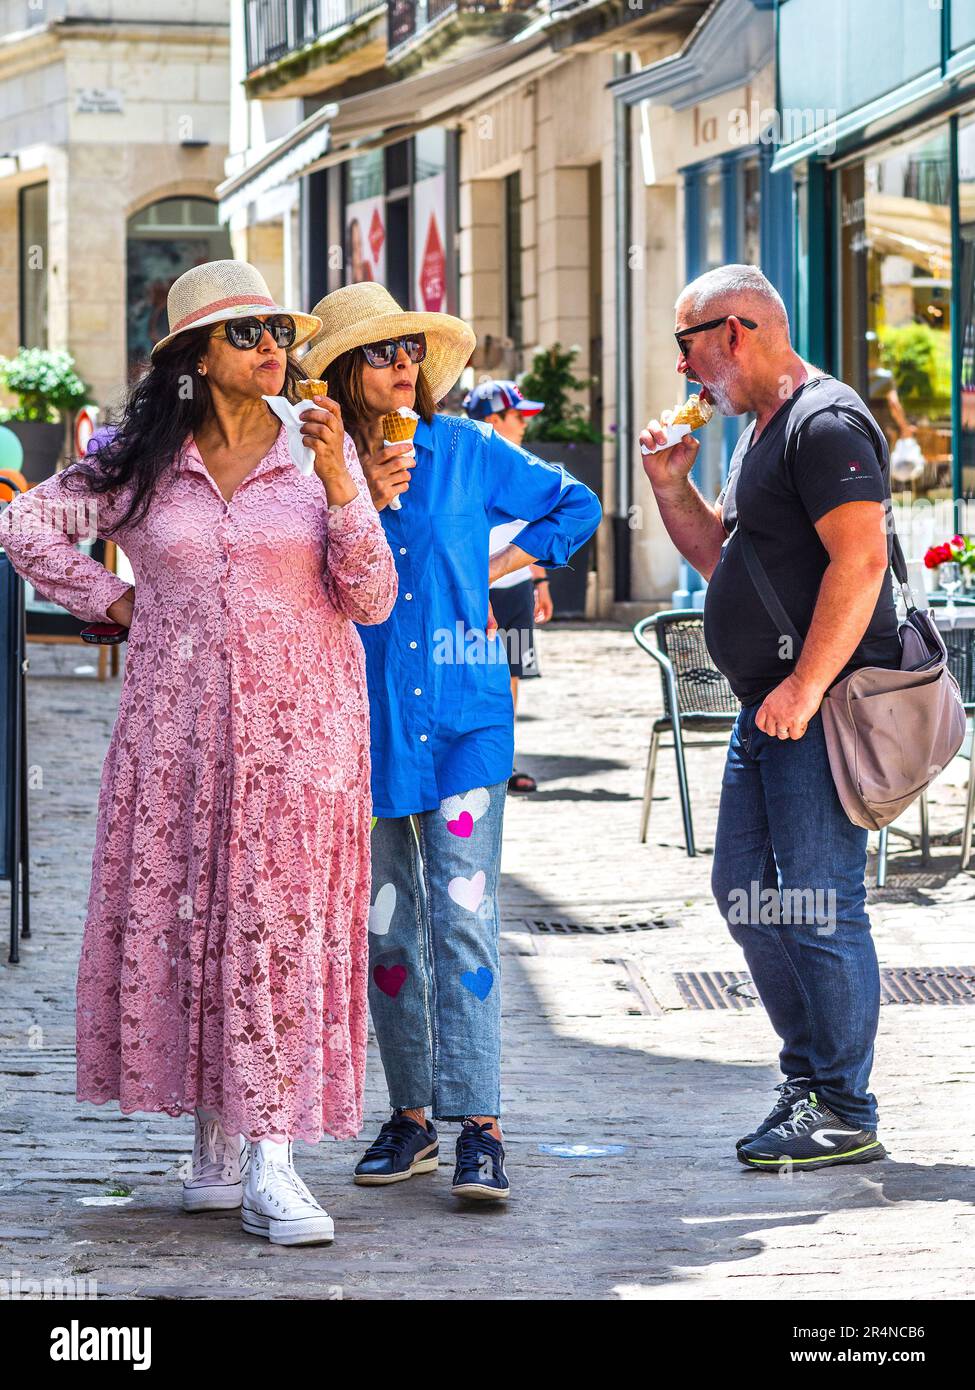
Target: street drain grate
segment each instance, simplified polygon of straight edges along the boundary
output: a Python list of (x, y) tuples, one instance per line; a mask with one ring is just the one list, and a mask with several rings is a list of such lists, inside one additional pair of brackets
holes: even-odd
[(726, 1009), (743, 1010), (760, 1002), (748, 975), (732, 972), (705, 971), (676, 972), (674, 978), (684, 1003), (690, 1008), (704, 1010)]
[[(975, 967), (942, 966), (925, 968), (882, 968), (881, 973), (881, 1004), (949, 1005), (975, 1004)], [(675, 973), (674, 980), (686, 1007), (701, 1010), (729, 1009), (739, 1011), (753, 1007), (761, 1002), (749, 975), (733, 972), (705, 971)]]
[(611, 935), (670, 928), (678, 925), (677, 919), (661, 917), (638, 922), (625, 922), (613, 924), (579, 923), (560, 921), (545, 921), (534, 919), (524, 919), (524, 924), (531, 933), (546, 935)]

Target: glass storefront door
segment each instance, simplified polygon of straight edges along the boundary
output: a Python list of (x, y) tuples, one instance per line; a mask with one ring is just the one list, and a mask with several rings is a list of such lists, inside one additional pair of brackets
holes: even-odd
[(946, 124), (916, 140), (895, 146), (842, 169), (838, 173), (839, 295), (839, 373), (868, 403), (889, 442), (894, 501), (952, 499), (952, 255), (950, 131)]
[(211, 199), (193, 198), (167, 198), (145, 207), (129, 219), (127, 231), (127, 352), (129, 376), (132, 380), (143, 370), (151, 349), (167, 332), (167, 295), (174, 281), (188, 269), (211, 260), (231, 258), (233, 254), (228, 231), (217, 219), (217, 203)]

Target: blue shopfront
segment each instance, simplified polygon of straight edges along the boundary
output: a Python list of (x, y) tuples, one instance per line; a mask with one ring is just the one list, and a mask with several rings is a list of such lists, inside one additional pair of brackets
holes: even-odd
[(899, 528), (917, 557), (928, 544), (964, 528), (963, 500), (975, 497), (975, 0), (778, 0), (776, 7), (777, 102), (788, 136), (776, 149), (773, 172), (793, 175), (795, 302), (798, 349), (852, 385), (868, 401), (890, 444), (895, 502), (904, 508)]

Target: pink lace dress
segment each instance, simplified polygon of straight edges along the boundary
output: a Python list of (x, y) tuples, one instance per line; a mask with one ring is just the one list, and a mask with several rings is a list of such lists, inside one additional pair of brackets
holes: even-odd
[(202, 1104), (219, 1112), (226, 1130), (254, 1139), (277, 1133), (309, 1141), (356, 1136), (361, 1126), (367, 1019), (367, 924), (370, 896), (370, 772), (368, 706), (363, 648), (353, 623), (381, 623), (389, 615), (398, 589), (394, 562), (348, 435), (344, 453), (359, 496), (330, 510), (322, 481), (295, 468), (282, 430), (270, 451), (226, 503), (192, 443), (164, 477), (141, 524), (114, 531), (130, 489), (102, 496), (65, 487), (68, 470), (21, 495), (0, 515), (0, 545), (37, 591), (85, 621), (107, 621), (107, 608), (130, 587), (70, 542), (112, 534), (132, 563), (136, 593), (118, 712), (100, 782), (96, 841), (77, 988), (77, 1097), (99, 1104), (117, 1098), (123, 1111), (182, 1113)]

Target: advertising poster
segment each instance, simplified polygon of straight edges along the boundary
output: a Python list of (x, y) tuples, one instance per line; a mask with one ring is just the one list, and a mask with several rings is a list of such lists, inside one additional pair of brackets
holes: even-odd
[(414, 307), (429, 312), (447, 312), (446, 219), (446, 188), (445, 177), (442, 173), (413, 185), (413, 218), (414, 270), (413, 293)]
[(345, 239), (345, 262), (346, 284), (373, 281), (385, 284), (386, 262), (386, 233), (384, 197), (376, 196), (349, 203), (346, 210)]

